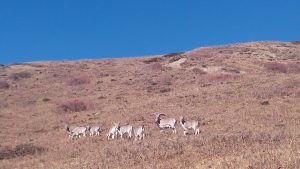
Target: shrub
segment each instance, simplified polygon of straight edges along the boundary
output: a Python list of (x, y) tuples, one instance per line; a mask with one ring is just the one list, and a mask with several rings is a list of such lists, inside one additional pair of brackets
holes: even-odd
[(33, 75), (29, 72), (23, 71), (25, 72), (11, 73), (9, 76), (10, 78), (14, 80), (17, 80), (25, 78), (29, 78)]
[(169, 92), (172, 90), (169, 88), (162, 88), (164, 89), (160, 89), (160, 93), (164, 93)]
[(6, 159), (10, 159), (15, 158), (19, 156), (21, 156), (32, 155), (41, 153), (47, 150), (46, 148), (36, 146), (32, 144), (20, 144), (22, 145), (18, 145), (13, 149), (9, 148), (5, 148), (0, 150), (0, 160)]
[(47, 98), (43, 98), (42, 100), (43, 102), (47, 102), (51, 100), (52, 99)]
[(0, 89), (8, 89), (9, 87), (9, 86), (8, 82), (4, 81), (5, 80), (0, 80)]
[(153, 57), (155, 58), (151, 58), (143, 61), (144, 63), (149, 64), (154, 62), (158, 62), (162, 60), (162, 58), (160, 57)]
[(86, 76), (77, 76), (79, 77), (74, 77), (67, 80), (67, 85), (72, 86), (81, 85), (86, 84), (90, 82), (88, 77)]
[(61, 104), (61, 107), (64, 112), (78, 112), (82, 111), (87, 110), (87, 104), (83, 101), (76, 99), (75, 100), (71, 100), (64, 102), (66, 103)]
[(285, 73), (287, 73), (288, 69), (286, 65), (282, 63), (276, 62), (267, 62), (269, 63), (265, 63), (264, 65), (266, 69), (276, 72)]
[(170, 63), (177, 61), (181, 59), (181, 56), (176, 56), (178, 57), (173, 57), (169, 60), (169, 64)]
[(169, 53), (165, 55), (162, 56), (164, 57), (168, 57), (169, 58), (170, 57), (179, 56), (185, 53), (183, 52), (172, 52), (174, 53)]

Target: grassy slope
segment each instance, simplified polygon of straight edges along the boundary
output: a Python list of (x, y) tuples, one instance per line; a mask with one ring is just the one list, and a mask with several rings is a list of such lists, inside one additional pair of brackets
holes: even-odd
[[(135, 168), (279, 168), (297, 168), (300, 164), (300, 73), (299, 69), (300, 55), (300, 45), (288, 43), (270, 42), (255, 42), (226, 46), (203, 48), (196, 49), (179, 56), (163, 57), (156, 62), (150, 63), (143, 63), (154, 57), (101, 60), (91, 60), (71, 62), (41, 62), (9, 66), (5, 68), (0, 68), (1, 79), (8, 82), (10, 86), (8, 89), (0, 89), (0, 157), (4, 150), (11, 150), (18, 145), (27, 143), (46, 148), (47, 151), (34, 155), (20, 156), (8, 159), (0, 160), (0, 168)], [(177, 135), (172, 135), (171, 131), (167, 131), (160, 137), (159, 131), (153, 122), (155, 112), (163, 112), (169, 116), (177, 118), (181, 115), (185, 115), (187, 119), (198, 119), (201, 123), (201, 134), (197, 136), (191, 135), (185, 138), (182, 135), (182, 129), (177, 124)], [(105, 135), (112, 122), (130, 123), (136, 126), (146, 124), (146, 140), (139, 142), (131, 140), (120, 140), (106, 141)], [(99, 124), (104, 132), (98, 137), (87, 137), (75, 141), (68, 140), (67, 135), (63, 128), (65, 123), (82, 126)], [(79, 113), (65, 112), (59, 107), (64, 101), (78, 99), (87, 103), (88, 109)], [(263, 66), (269, 62), (280, 62), (288, 65), (288, 72), (280, 73), (281, 67), (270, 70)], [(69, 86), (66, 81), (78, 76), (90, 80), (85, 85)], [(12, 73), (28, 71), (32, 77), (15, 80), (11, 78)], [(181, 68), (174, 66), (175, 58), (186, 58), (185, 62), (180, 64)], [(46, 97), (49, 101), (43, 101)]]

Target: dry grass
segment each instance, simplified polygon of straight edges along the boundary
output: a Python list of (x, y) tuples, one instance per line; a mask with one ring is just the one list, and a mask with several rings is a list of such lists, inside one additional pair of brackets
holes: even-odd
[[(264, 42), (240, 44), (220, 47), (202, 48), (189, 52), (184, 53), (186, 59), (185, 66), (179, 69), (166, 66), (172, 57), (153, 57), (160, 59), (142, 58), (95, 60), (72, 62), (43, 62), (24, 65), (11, 65), (0, 70), (1, 75), (22, 72), (30, 72), (32, 77), (22, 80), (13, 80), (8, 76), (3, 76), (2, 80), (8, 82), (11, 87), (1, 90), (0, 105), (0, 169), (21, 168), (154, 168), (221, 168), (243, 168), (247, 169), (264, 168), (282, 168), (295, 169), (300, 167), (300, 134), (299, 130), (300, 120), (300, 100), (299, 83), (300, 75), (297, 69), (299, 60), (300, 46), (289, 43)], [(196, 119), (200, 121), (200, 135), (195, 136), (192, 132), (184, 138), (180, 124), (176, 126), (178, 133), (174, 135), (170, 129), (160, 135), (152, 114), (157, 112), (161, 112), (177, 119), (180, 115), (184, 115), (189, 119)], [(105, 134), (114, 122), (129, 123), (136, 127), (144, 123), (146, 136), (144, 141), (135, 141), (131, 139), (106, 141)], [(82, 138), (75, 140), (69, 140), (64, 128), (64, 122), (74, 126), (100, 125), (102, 129), (100, 136)], [(286, 73), (273, 73), (273, 70), (266, 69), (261, 63), (269, 63), (269, 59), (285, 65), (296, 64), (293, 69), (289, 65)], [(71, 87), (65, 83), (70, 75), (88, 75), (88, 82)], [(219, 71), (203, 73), (195, 68), (200, 68), (205, 66), (206, 68), (213, 67), (227, 68)], [(56, 113), (58, 107), (69, 112), (82, 111), (85, 113)], [(47, 151), (35, 151), (31, 146), (39, 147)], [(15, 148), (19, 145), (29, 145), (21, 148)], [(76, 100), (71, 98), (81, 98)]]

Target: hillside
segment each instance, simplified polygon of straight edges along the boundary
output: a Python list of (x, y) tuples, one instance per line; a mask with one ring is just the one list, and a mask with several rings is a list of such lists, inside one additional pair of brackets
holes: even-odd
[[(298, 168), (300, 164), (300, 44), (285, 42), (252, 42), (231, 45), (199, 48), (188, 52), (136, 58), (26, 63), (0, 66), (0, 169), (23, 168), (186, 168)], [(200, 135), (191, 134), (184, 138), (182, 128), (177, 124), (177, 135), (172, 134), (171, 130), (166, 130), (162, 135), (154, 122), (154, 115), (157, 111), (177, 119), (182, 114), (188, 119), (199, 120), (201, 124)], [(132, 140), (122, 139), (107, 141), (106, 134), (113, 122), (129, 123), (134, 126), (145, 125), (146, 135), (145, 140), (136, 142)], [(102, 129), (100, 136), (81, 138), (77, 140), (70, 140), (64, 128), (65, 123), (76, 126), (100, 125)]]

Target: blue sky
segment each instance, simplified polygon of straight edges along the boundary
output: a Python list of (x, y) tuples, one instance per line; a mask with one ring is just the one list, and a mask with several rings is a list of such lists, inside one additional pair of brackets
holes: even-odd
[(300, 40), (300, 0), (275, 0), (271, 1), (253, 0), (202, 0), (150, 0), (90, 0), (86, 1), (78, 0), (0, 0), (0, 63), (4, 64), (29, 61), (50, 60), (73, 60), (86, 58), (91, 59), (150, 55), (189, 50), (197, 47), (241, 42), (265, 40), (286, 41)]

